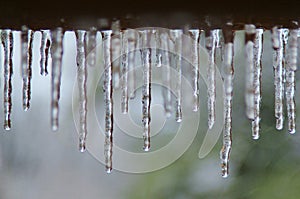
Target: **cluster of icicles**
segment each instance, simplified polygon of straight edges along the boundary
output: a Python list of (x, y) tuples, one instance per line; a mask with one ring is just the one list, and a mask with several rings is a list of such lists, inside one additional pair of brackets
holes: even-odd
[[(193, 49), (192, 61), (194, 66), (191, 76), (193, 92), (193, 111), (199, 111), (199, 68), (198, 51), (200, 30), (187, 30), (185, 34), (184, 30), (171, 30), (169, 34), (160, 34), (155, 29), (147, 30), (140, 30), (138, 37), (129, 30), (123, 30), (112, 28), (112, 30), (101, 31), (103, 43), (103, 57), (105, 68), (103, 89), (105, 106), (105, 160), (107, 173), (111, 172), (112, 168), (113, 124), (113, 82), (121, 85), (122, 92), (121, 107), (123, 113), (128, 113), (128, 99), (134, 96), (135, 77), (127, 71), (134, 69), (135, 54), (129, 52), (134, 51), (138, 42), (146, 46), (151, 35), (156, 38), (157, 45), (169, 45), (163, 41), (171, 38), (174, 43), (177, 56), (173, 57), (177, 74), (175, 118), (177, 122), (182, 122), (181, 101), (181, 61), (182, 39), (183, 34), (189, 35), (193, 41), (191, 48)], [(223, 29), (217, 29), (206, 32), (205, 45), (209, 55), (209, 64), (207, 72), (208, 86), (208, 127), (212, 128), (215, 122), (216, 76), (215, 54), (218, 47), (222, 47), (222, 73), (224, 84), (224, 116), (223, 145), (220, 155), (223, 178), (228, 176), (228, 165), (232, 142), (232, 106), (234, 69), (233, 65), (234, 47), (234, 30), (232, 30), (232, 24), (228, 23)], [(273, 57), (275, 96), (275, 106), (276, 128), (281, 131), (284, 121), (284, 97), (286, 103), (287, 111), (288, 129), (289, 133), (295, 133), (295, 76), (297, 56), (297, 45), (298, 29), (290, 29), (274, 27), (272, 31)], [(245, 27), (246, 82), (245, 96), (246, 108), (246, 115), (252, 123), (252, 134), (254, 140), (259, 138), (260, 125), (261, 81), (262, 66), (261, 66), (263, 34), (264, 30), (248, 23)], [(59, 124), (59, 105), (62, 63), (64, 30), (59, 27), (53, 30), (41, 30), (40, 65), (40, 75), (48, 75), (47, 65), (50, 54), (52, 59), (51, 78), (51, 126), (53, 131), (57, 131)], [(80, 115), (79, 150), (84, 153), (86, 147), (87, 127), (87, 98), (86, 93), (87, 65), (95, 66), (97, 54), (93, 50), (96, 46), (96, 27), (89, 30), (76, 30), (77, 56), (77, 73), (79, 93), (79, 111)], [(144, 145), (145, 152), (150, 148), (151, 69), (153, 63), (158, 67), (170, 64), (168, 53), (158, 49), (154, 51), (148, 48), (140, 49), (143, 74), (142, 99), (142, 117)], [(4, 129), (9, 130), (11, 126), (11, 116), (12, 102), (11, 95), (12, 91), (13, 57), (13, 37), (12, 30), (6, 29), (1, 31), (1, 41), (4, 51)], [(23, 107), (25, 111), (29, 109), (30, 105), (32, 66), (32, 46), (34, 31), (23, 25), (21, 31), (23, 95)], [(165, 113), (170, 114), (172, 110), (171, 100), (171, 92), (165, 90), (163, 94)], [(120, 70), (114, 73), (112, 62), (116, 51), (121, 51)], [(166, 67), (164, 74), (164, 84), (170, 84), (170, 73)], [(120, 45), (113, 46), (114, 39), (119, 40)], [(151, 53), (155, 53), (156, 60), (151, 60)], [(92, 53), (88, 64), (86, 55)]]

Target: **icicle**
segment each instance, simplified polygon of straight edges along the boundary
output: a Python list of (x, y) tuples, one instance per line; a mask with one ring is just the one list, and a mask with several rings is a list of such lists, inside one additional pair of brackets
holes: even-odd
[(104, 152), (106, 168), (106, 172), (109, 173), (112, 171), (112, 158), (113, 136), (113, 98), (112, 100), (113, 92), (113, 87), (112, 83), (113, 75), (112, 67), (111, 50), (111, 44), (112, 40), (111, 39), (112, 31), (108, 30), (109, 31), (102, 31), (103, 37), (103, 52), (105, 68), (104, 75), (104, 84), (103, 89), (104, 93), (105, 109), (105, 144), (104, 146), (105, 150)]
[(253, 63), (254, 57), (254, 50), (253, 52), (254, 46), (254, 42), (256, 33), (256, 29), (254, 25), (248, 24), (249, 25), (245, 25), (245, 37), (246, 47), (245, 51), (246, 55), (246, 77), (245, 75), (246, 81), (245, 95), (246, 113), (248, 119), (253, 120), (254, 120), (254, 61)]
[(232, 143), (232, 108), (233, 86), (234, 69), (233, 65), (234, 47), (233, 43), (234, 35), (232, 29), (232, 24), (228, 23), (223, 30), (223, 33), (225, 42), (223, 58), (222, 71), (224, 83), (224, 95), (225, 93), (224, 102), (224, 118), (223, 141), (223, 146), (220, 152), (221, 163), (222, 171), (222, 175), (224, 178), (228, 176), (229, 172), (229, 160)]
[(259, 138), (260, 128), (260, 120), (261, 120), (260, 116), (261, 96), (261, 75), (262, 67), (261, 63), (263, 47), (263, 29), (256, 29), (256, 34), (254, 44), (254, 77), (253, 81), (254, 91), (254, 119), (252, 122), (252, 135), (253, 139), (257, 139)]
[(23, 110), (26, 111), (30, 108), (31, 90), (31, 86), (32, 66), (32, 50), (33, 44), (34, 31), (30, 30), (26, 26), (22, 26), (21, 38), (22, 46), (22, 50), (21, 55), (22, 53), (22, 59), (21, 63), (22, 67), (23, 89)]
[(87, 52), (85, 53), (89, 54), (89, 56), (87, 62), (89, 66), (95, 66), (96, 62), (96, 53), (97, 39), (96, 41), (97, 29), (95, 27), (91, 27), (89, 31), (87, 33), (87, 38), (86, 42), (87, 48)]
[(284, 85), (284, 69), (283, 65), (284, 59), (284, 53), (285, 45), (283, 41), (284, 29), (279, 29), (275, 26), (272, 30), (272, 36), (273, 50), (274, 48), (273, 55), (273, 60), (274, 76), (275, 96), (275, 108), (276, 128), (277, 130), (281, 130), (283, 127), (284, 118), (283, 111)]
[(123, 35), (122, 42), (122, 80), (122, 84), (121, 89), (122, 87), (121, 107), (122, 113), (126, 114), (127, 112), (128, 114), (128, 70), (129, 72), (128, 65), (128, 55), (129, 57), (128, 50), (128, 35), (127, 37), (128, 31), (125, 30)]
[(162, 49), (160, 37), (160, 32), (157, 30), (155, 34), (156, 51), (156, 65), (157, 67), (161, 67), (162, 65)]
[(199, 77), (199, 69), (198, 46), (199, 34), (199, 30), (189, 30), (190, 35), (192, 39), (192, 49), (191, 53), (192, 59), (192, 68), (193, 66), (192, 73), (192, 80), (193, 98), (193, 111), (198, 111), (199, 107), (199, 87), (198, 83)]
[(59, 27), (51, 31), (51, 36), (52, 44), (51, 48), (52, 62), (51, 84), (51, 126), (53, 131), (57, 131), (58, 130), (59, 122), (59, 101), (60, 95), (61, 73), (62, 67), (63, 45), (63, 39), (64, 33), (63, 28)]
[(79, 92), (79, 111), (80, 119), (79, 140), (79, 150), (83, 153), (86, 149), (87, 126), (87, 98), (86, 91), (87, 93), (86, 86), (87, 77), (86, 58), (86, 31), (81, 30), (77, 30), (76, 32), (77, 54), (77, 77)]
[(181, 108), (182, 100), (181, 91), (181, 87), (182, 69), (181, 71), (182, 63), (182, 32), (183, 34), (182, 30), (172, 30), (171, 33), (172, 34), (175, 45), (175, 55), (174, 55), (176, 71), (177, 72), (176, 77), (176, 99), (175, 118), (176, 122), (181, 122), (182, 120), (182, 106)]
[(111, 55), (112, 59), (113, 75), (113, 87), (115, 88), (119, 88), (120, 86), (120, 65), (121, 61), (120, 57), (121, 53), (121, 46), (122, 36), (120, 30), (120, 21), (113, 21), (111, 27), (112, 32), (111, 43)]
[(161, 33), (160, 35), (160, 39), (162, 51), (162, 62), (163, 66), (162, 70), (163, 87), (164, 86), (162, 89), (163, 100), (165, 113), (167, 117), (170, 117), (171, 115), (172, 104), (171, 103), (171, 88), (170, 90), (171, 83), (170, 60), (169, 49), (169, 45), (168, 43), (170, 39), (167, 33)]
[(208, 33), (210, 34), (206, 36), (206, 47), (208, 51), (209, 55), (209, 66), (207, 71), (208, 87), (208, 126), (210, 130), (213, 126), (215, 121), (215, 111), (216, 91), (216, 74), (215, 57), (216, 49), (218, 45), (219, 41), (219, 30), (213, 30)]
[(4, 102), (4, 129), (6, 130), (10, 130), (11, 128), (11, 120), (12, 100), (12, 84), (13, 64), (13, 60), (12, 62), (13, 56), (13, 34), (11, 30), (2, 30), (1, 33), (1, 41), (3, 46), (4, 52), (4, 98), (3, 96)]
[(151, 118), (150, 115), (151, 95), (151, 56), (150, 45), (148, 45), (149, 40), (148, 36), (149, 32), (145, 30), (146, 31), (141, 31), (141, 35), (142, 45), (141, 53), (143, 72), (143, 77), (142, 98), (142, 121), (144, 128), (143, 132), (144, 144), (144, 151), (149, 151), (150, 149), (150, 122)]
[(136, 34), (135, 30), (133, 30), (129, 29), (131, 30), (126, 30), (128, 42), (128, 71), (129, 69), (128, 78), (128, 94), (131, 99), (133, 99), (135, 96), (136, 81), (135, 62), (135, 58), (137, 42)]
[(51, 43), (49, 36), (49, 31), (47, 30), (42, 30), (41, 33), (41, 39), (40, 56), (41, 56), (40, 61), (40, 74), (45, 76), (48, 75), (48, 63), (49, 51)]
[(291, 30), (290, 31), (290, 35), (288, 41), (287, 57), (286, 72), (285, 76), (286, 80), (286, 94), (285, 92), (286, 98), (287, 111), (288, 119), (288, 129), (289, 133), (294, 134), (296, 131), (295, 111), (296, 107), (295, 102), (295, 73), (297, 69), (297, 49), (298, 45), (297, 41), (298, 33), (299, 29), (293, 29)]

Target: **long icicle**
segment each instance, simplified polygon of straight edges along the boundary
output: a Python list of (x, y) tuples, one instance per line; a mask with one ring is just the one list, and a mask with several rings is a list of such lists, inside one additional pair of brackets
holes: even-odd
[(259, 138), (260, 128), (260, 120), (261, 120), (260, 116), (261, 96), (261, 84), (262, 66), (261, 61), (262, 61), (263, 41), (263, 29), (259, 28), (257, 29), (256, 30), (256, 35), (254, 43), (254, 80), (253, 84), (254, 88), (254, 119), (252, 122), (252, 137), (253, 139), (257, 139)]
[(272, 35), (273, 57), (273, 63), (274, 75), (275, 97), (275, 107), (276, 129), (278, 130), (282, 130), (283, 126), (284, 119), (283, 110), (284, 88), (284, 69), (283, 65), (284, 59), (284, 44), (283, 39), (284, 29), (279, 29), (276, 26), (272, 28)]
[(287, 108), (288, 124), (288, 132), (293, 135), (296, 131), (296, 116), (295, 91), (295, 73), (297, 69), (297, 49), (298, 45), (297, 40), (299, 30), (297, 29), (294, 29), (290, 30), (290, 35), (288, 41), (287, 57), (286, 72), (285, 76), (286, 78), (286, 104)]
[(142, 98), (142, 121), (144, 128), (143, 132), (144, 144), (144, 148), (143, 146), (144, 151), (149, 151), (150, 149), (150, 124), (151, 118), (150, 114), (151, 96), (151, 56), (150, 45), (147, 43), (149, 42), (148, 37), (150, 33), (146, 30), (142, 31), (141, 32), (141, 38), (142, 46), (141, 53), (143, 72), (143, 77)]
[(22, 59), (21, 63), (22, 67), (23, 90), (23, 110), (26, 111), (30, 108), (31, 91), (31, 87), (32, 67), (32, 53), (33, 43), (34, 31), (30, 30), (26, 26), (22, 26), (21, 39), (21, 43), (22, 47), (21, 49)]
[(128, 113), (128, 70), (129, 72), (128, 63), (128, 55), (129, 57), (128, 50), (128, 31), (125, 30), (123, 35), (122, 42), (122, 56), (121, 54), (122, 60), (122, 64), (121, 73), (122, 71), (121, 80), (122, 78), (121, 85), (122, 92), (121, 101), (121, 110), (124, 114)]
[(191, 53), (192, 59), (192, 80), (193, 98), (193, 111), (198, 111), (199, 109), (199, 86), (198, 82), (199, 78), (199, 66), (198, 49), (199, 31), (200, 30), (189, 30), (189, 33), (192, 39), (192, 49)]
[(77, 52), (77, 77), (79, 92), (79, 113), (80, 119), (79, 140), (79, 150), (83, 153), (86, 149), (87, 126), (87, 92), (86, 88), (87, 74), (86, 51), (86, 31), (80, 30), (78, 30), (74, 33), (76, 34)]
[(7, 29), (8, 30), (2, 30), (1, 33), (1, 41), (3, 46), (4, 52), (4, 95), (3, 99), (4, 99), (3, 103), (4, 107), (4, 129), (6, 130), (10, 130), (11, 128), (11, 120), (12, 100), (12, 85), (13, 65), (13, 34), (11, 30)]
[(182, 97), (181, 93), (182, 71), (181, 66), (182, 68), (182, 35), (183, 31), (181, 30), (174, 30), (171, 32), (174, 38), (175, 50), (175, 56), (174, 54), (176, 73), (176, 90), (175, 88), (176, 95), (176, 101), (175, 114), (175, 118), (176, 122), (181, 122), (182, 120)]
[(160, 38), (161, 45), (162, 49), (162, 67), (163, 73), (162, 71), (163, 86), (162, 91), (164, 108), (166, 116), (169, 117), (171, 116), (171, 111), (172, 107), (171, 100), (171, 88), (170, 90), (171, 82), (170, 62), (169, 45), (169, 41), (170, 39), (168, 34), (166, 33), (161, 33)]
[(112, 31), (108, 30), (106, 31), (102, 31), (103, 37), (103, 52), (105, 68), (104, 75), (104, 84), (103, 89), (104, 93), (105, 109), (105, 136), (104, 151), (105, 161), (106, 171), (107, 173), (111, 173), (112, 169), (112, 158), (113, 136), (113, 98), (112, 100), (113, 92), (113, 73), (112, 69), (111, 44), (111, 39)]
[(233, 88), (234, 68), (233, 64), (234, 50), (233, 39), (234, 41), (234, 33), (232, 29), (232, 23), (227, 23), (223, 30), (223, 35), (225, 43), (224, 49), (222, 69), (223, 73), (224, 87), (224, 92), (225, 96), (224, 101), (224, 118), (223, 141), (223, 146), (220, 152), (221, 164), (222, 173), (222, 177), (226, 178), (229, 174), (229, 163), (230, 153), (232, 145), (232, 106)]
[(208, 51), (209, 55), (209, 64), (207, 72), (208, 86), (208, 126), (210, 130), (213, 126), (215, 121), (215, 111), (216, 91), (216, 74), (215, 57), (216, 49), (219, 42), (219, 30), (217, 29), (215, 30), (211, 30), (206, 36), (206, 47)]
[(59, 126), (59, 101), (60, 95), (61, 77), (62, 65), (63, 45), (63, 41), (64, 33), (63, 28), (59, 27), (51, 31), (51, 36), (52, 44), (51, 48), (52, 62), (51, 83), (51, 123), (52, 131), (57, 131)]
[(97, 38), (96, 40), (97, 33), (97, 29), (95, 27), (91, 27), (89, 31), (87, 32), (86, 47), (86, 53), (90, 55), (89, 56), (87, 62), (89, 66), (95, 66), (96, 62), (96, 54)]
[(49, 36), (49, 30), (42, 30), (41, 33), (41, 39), (40, 56), (41, 56), (40, 61), (40, 74), (44, 76), (48, 75), (48, 65), (49, 51), (51, 44), (51, 42)]

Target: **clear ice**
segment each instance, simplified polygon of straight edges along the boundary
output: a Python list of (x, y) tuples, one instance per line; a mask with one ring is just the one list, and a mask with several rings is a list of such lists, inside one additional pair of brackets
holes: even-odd
[(89, 54), (87, 61), (88, 65), (91, 66), (95, 66), (96, 62), (96, 54), (97, 38), (96, 40), (97, 33), (97, 29), (95, 27), (91, 27), (89, 31), (87, 31), (86, 46), (86, 53)]
[(297, 41), (299, 29), (291, 29), (288, 41), (287, 56), (286, 71), (285, 75), (286, 83), (286, 94), (285, 92), (286, 100), (287, 111), (288, 123), (288, 132), (292, 134), (296, 132), (296, 115), (295, 111), (296, 107), (295, 100), (295, 73), (297, 69), (297, 51), (298, 43)]
[(192, 68), (193, 66), (192, 73), (192, 80), (193, 98), (193, 111), (198, 111), (199, 109), (199, 86), (198, 82), (199, 78), (199, 64), (198, 49), (199, 31), (200, 30), (189, 30), (189, 33), (192, 39), (192, 44), (191, 48), (192, 48), (191, 54), (192, 58)]
[(6, 130), (10, 130), (11, 128), (11, 120), (12, 100), (12, 85), (13, 65), (13, 44), (14, 40), (13, 37), (13, 33), (11, 30), (7, 29), (1, 31), (1, 41), (3, 46), (4, 52), (4, 91), (3, 95), (4, 115), (4, 129)]
[(41, 39), (40, 56), (40, 74), (44, 76), (48, 75), (48, 66), (49, 50), (51, 45), (50, 36), (49, 38), (50, 31), (48, 30), (42, 30), (41, 33)]
[(63, 41), (64, 33), (63, 28), (59, 27), (51, 31), (51, 36), (52, 44), (51, 48), (52, 62), (51, 83), (51, 126), (53, 131), (57, 131), (58, 130), (59, 122), (59, 100), (60, 96), (61, 76), (62, 65), (63, 47)]
[(164, 32), (160, 34), (160, 40), (162, 49), (163, 49), (161, 53), (162, 53), (162, 74), (163, 86), (162, 91), (164, 108), (166, 116), (169, 117), (171, 116), (172, 109), (171, 92), (170, 85), (171, 87), (171, 67), (170, 62), (169, 43), (170, 39), (168, 33), (166, 32)]
[(149, 40), (150, 31), (144, 30), (145, 31), (141, 31), (141, 40), (142, 44), (141, 55), (143, 71), (143, 76), (142, 97), (142, 121), (144, 129), (143, 130), (144, 148), (143, 146), (144, 151), (149, 151), (150, 149), (150, 124), (151, 118), (150, 114), (151, 98), (151, 52), (149, 42), (148, 44)]
[(176, 122), (181, 122), (182, 120), (182, 99), (181, 88), (182, 68), (181, 70), (182, 64), (182, 37), (183, 31), (181, 30), (171, 30), (171, 33), (172, 39), (174, 42), (174, 46), (175, 48), (173, 58), (176, 60), (174, 61), (176, 72), (176, 88), (175, 86), (176, 98), (175, 117)]
[(121, 110), (124, 114), (128, 113), (128, 78), (129, 68), (128, 59), (129, 55), (128, 50), (128, 34), (129, 32), (125, 30), (123, 34), (122, 43), (122, 52), (121, 56), (122, 60), (121, 65), (122, 65), (121, 70), (121, 80), (122, 78), (121, 85), (122, 92), (121, 99)]
[(79, 136), (79, 150), (83, 153), (86, 149), (87, 126), (87, 89), (86, 91), (87, 72), (86, 53), (87, 55), (86, 46), (86, 31), (82, 30), (77, 30), (75, 33), (76, 37), (77, 51), (77, 56), (76, 60), (77, 64), (77, 79), (79, 92), (79, 115), (80, 119)]
[(224, 118), (223, 141), (223, 146), (220, 152), (221, 163), (222, 173), (222, 177), (228, 177), (229, 173), (229, 161), (230, 153), (232, 145), (232, 108), (233, 88), (234, 68), (233, 64), (234, 52), (234, 46), (233, 44), (234, 34), (232, 30), (232, 24), (227, 24), (226, 28), (223, 29), (223, 36), (225, 40), (224, 49), (222, 59), (222, 70), (224, 85)]
[(253, 139), (257, 139), (259, 138), (260, 128), (260, 120), (261, 120), (260, 116), (261, 96), (261, 84), (262, 66), (261, 61), (262, 57), (263, 45), (263, 29), (258, 28), (260, 29), (256, 29), (255, 39), (254, 44), (254, 77), (253, 81), (254, 93), (254, 118), (252, 122), (252, 137)]
[(208, 50), (209, 56), (209, 64), (207, 72), (208, 86), (208, 126), (210, 130), (213, 126), (215, 121), (215, 111), (216, 91), (216, 68), (215, 64), (216, 50), (219, 44), (219, 31), (221, 31), (217, 29), (215, 30), (211, 30), (205, 41), (206, 45), (206, 49)]
[(275, 99), (275, 107), (276, 129), (278, 130), (282, 130), (283, 126), (284, 118), (283, 110), (284, 90), (284, 59), (284, 53), (285, 45), (283, 40), (284, 34), (285, 29), (280, 29), (277, 27), (273, 27), (272, 31), (272, 35), (273, 57), (273, 61), (274, 77), (275, 95), (274, 93)]
[(31, 87), (32, 67), (32, 51), (33, 43), (34, 31), (30, 30), (27, 26), (22, 26), (21, 37), (21, 50), (22, 58), (21, 63), (22, 67), (23, 91), (23, 110), (26, 111), (30, 108), (31, 91)]
[(113, 136), (113, 98), (112, 100), (113, 92), (113, 76), (111, 50), (111, 41), (112, 31), (108, 30), (106, 31), (102, 31), (103, 37), (103, 45), (104, 67), (105, 67), (104, 74), (104, 82), (103, 89), (104, 93), (105, 111), (105, 135), (104, 152), (105, 160), (106, 172), (109, 173), (112, 171), (112, 158)]

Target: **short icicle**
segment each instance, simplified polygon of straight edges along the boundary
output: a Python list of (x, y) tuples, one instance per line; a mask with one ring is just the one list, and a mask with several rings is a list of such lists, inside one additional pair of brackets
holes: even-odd
[(30, 30), (27, 26), (22, 26), (21, 37), (21, 46), (22, 46), (21, 50), (22, 58), (21, 63), (22, 67), (23, 91), (23, 97), (22, 95), (23, 101), (23, 110), (26, 111), (30, 108), (31, 91), (31, 87), (32, 67), (32, 54), (34, 31)]
[(112, 169), (112, 159), (113, 137), (113, 98), (112, 100), (113, 92), (113, 74), (112, 67), (111, 46), (111, 41), (112, 31), (108, 30), (106, 31), (102, 31), (103, 39), (103, 45), (104, 67), (105, 67), (104, 74), (104, 82), (103, 89), (104, 93), (105, 111), (105, 136), (104, 151), (105, 163), (106, 171), (107, 173), (111, 173)]
[(261, 118), (260, 117), (261, 97), (261, 88), (262, 68), (262, 61), (263, 41), (263, 29), (259, 28), (257, 29), (256, 30), (256, 34), (254, 44), (254, 78), (253, 82), (254, 90), (254, 119), (252, 122), (252, 137), (253, 139), (257, 139), (259, 138), (260, 130), (260, 122)]
[(128, 83), (128, 95), (130, 99), (133, 99), (135, 97), (136, 81), (136, 69), (135, 71), (136, 65), (136, 60), (135, 62), (136, 56), (136, 51), (138, 39), (136, 30), (130, 29), (128, 30), (126, 30), (126, 34), (128, 42)]
[(48, 64), (49, 52), (51, 44), (50, 38), (49, 37), (50, 31), (48, 30), (42, 30), (41, 33), (41, 39), (40, 56), (40, 74), (44, 76), (48, 75)]
[(86, 53), (87, 55), (86, 48), (86, 31), (81, 30), (77, 30), (75, 33), (76, 37), (77, 49), (77, 56), (76, 60), (77, 64), (77, 78), (79, 93), (79, 115), (80, 119), (79, 136), (79, 148), (80, 152), (84, 152), (86, 149), (87, 126), (87, 89), (86, 91), (87, 72)]
[(163, 84), (162, 91), (164, 108), (166, 116), (169, 117), (171, 116), (172, 109), (171, 94), (171, 87), (170, 89), (171, 83), (171, 71), (170, 66), (171, 68), (170, 62), (169, 43), (170, 39), (168, 33), (166, 32), (160, 34), (160, 39), (162, 51), (162, 76)]
[(97, 50), (96, 51), (97, 42), (97, 38), (96, 40), (97, 33), (97, 29), (95, 27), (91, 27), (89, 31), (85, 34), (87, 34), (86, 45), (86, 53), (89, 55), (87, 60), (87, 64), (90, 66), (95, 66), (96, 62), (96, 60), (97, 54), (96, 56)]
[(57, 131), (59, 126), (59, 100), (60, 96), (61, 76), (62, 67), (63, 45), (63, 41), (64, 33), (63, 28), (59, 27), (51, 31), (51, 36), (52, 44), (51, 48), (52, 62), (51, 83), (51, 123), (52, 131)]
[(121, 80), (122, 78), (121, 85), (122, 94), (121, 97), (121, 110), (124, 114), (128, 113), (128, 75), (129, 71), (128, 60), (129, 53), (128, 52), (128, 31), (125, 30), (123, 34), (122, 43), (122, 56), (121, 54), (122, 59), (121, 66), (122, 64), (121, 73)]
[[(253, 121), (255, 117), (254, 116), (254, 73), (255, 69), (254, 68), (254, 43), (256, 35), (256, 28), (254, 25), (250, 24), (246, 24), (245, 27), (245, 52), (246, 60), (245, 77), (246, 81), (245, 86), (245, 96), (246, 114), (249, 120)], [(254, 138), (258, 138), (257, 136)]]
[(156, 65), (157, 67), (161, 67), (162, 65), (162, 52), (161, 45), (160, 32), (158, 29), (155, 34), (156, 55)]
[(182, 37), (183, 31), (181, 30), (174, 30), (170, 33), (173, 35), (173, 39), (175, 44), (175, 49), (174, 54), (176, 73), (176, 88), (175, 86), (176, 98), (175, 117), (176, 122), (181, 122), (182, 120), (182, 92), (181, 88), (182, 76), (182, 68), (181, 70), (182, 64)]
[(199, 62), (198, 49), (199, 31), (200, 30), (189, 30), (189, 33), (192, 39), (192, 44), (191, 49), (192, 47), (191, 53), (192, 71), (192, 80), (193, 98), (193, 111), (195, 111), (195, 112), (199, 110), (199, 103), (200, 105), (199, 99), (200, 101), (199, 94), (199, 82), (198, 84), (199, 78)]
[(215, 111), (216, 91), (216, 65), (215, 67), (216, 48), (218, 47), (219, 41), (219, 31), (221, 30), (216, 29), (208, 32), (206, 32), (206, 37), (205, 41), (206, 49), (208, 50), (209, 58), (209, 65), (207, 70), (208, 88), (208, 126), (210, 130), (213, 126), (215, 121)]
[(299, 29), (297, 28), (295, 29), (291, 29), (288, 41), (287, 56), (286, 71), (285, 75), (286, 81), (286, 94), (285, 92), (286, 100), (287, 111), (288, 123), (288, 132), (293, 135), (296, 131), (296, 117), (295, 90), (295, 73), (297, 69), (297, 56), (298, 52), (297, 51), (298, 43), (297, 41)]
[(284, 29), (279, 29), (276, 26), (272, 28), (272, 35), (273, 57), (273, 68), (274, 72), (275, 100), (275, 107), (276, 129), (278, 130), (282, 130), (283, 126), (284, 119), (283, 110), (284, 88), (284, 53), (285, 45), (283, 41), (284, 31)]
[(120, 86), (120, 79), (121, 53), (122, 33), (120, 30), (120, 21), (118, 20), (114, 21), (113, 21), (111, 25), (112, 34), (111, 39), (111, 56), (113, 72), (113, 87), (115, 88), (119, 88)]

